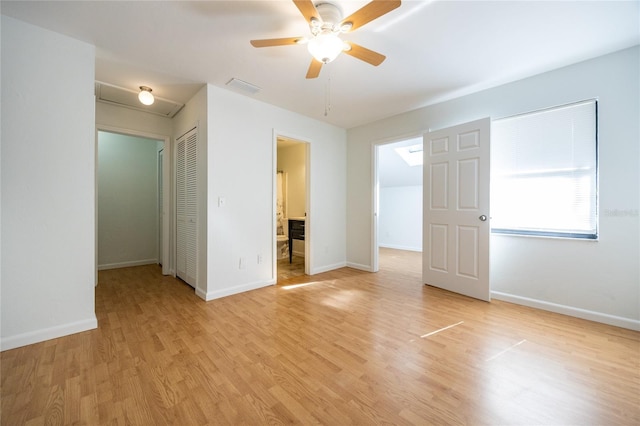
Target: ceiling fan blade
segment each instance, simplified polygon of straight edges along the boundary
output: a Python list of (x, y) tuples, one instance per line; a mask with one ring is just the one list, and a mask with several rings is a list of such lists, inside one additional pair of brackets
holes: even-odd
[(377, 66), (381, 64), (386, 58), (386, 56), (351, 42), (345, 43), (350, 46), (350, 50), (344, 50), (344, 53), (368, 63), (372, 65)]
[(312, 58), (306, 77), (308, 79), (317, 78), (319, 75), (321, 68), (323, 64), (322, 62), (318, 61), (314, 58)]
[(294, 45), (299, 43), (299, 41), (305, 39), (302, 37), (290, 37), (286, 38), (267, 39), (253, 40), (250, 41), (251, 45), (258, 48), (262, 47), (266, 47), (288, 45)]
[(342, 21), (341, 25), (349, 23), (352, 25), (350, 31), (352, 31), (366, 24), (391, 11), (395, 9), (401, 5), (401, 0), (373, 0)]
[(299, 10), (306, 20), (310, 23), (313, 17), (318, 21), (320, 18), (316, 8), (311, 0), (293, 0), (293, 1)]

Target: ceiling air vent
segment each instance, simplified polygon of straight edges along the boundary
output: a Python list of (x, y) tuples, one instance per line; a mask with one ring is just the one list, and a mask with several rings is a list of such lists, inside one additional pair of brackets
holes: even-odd
[(101, 102), (124, 107), (136, 110), (159, 115), (170, 118), (174, 117), (182, 108), (184, 104), (155, 96), (155, 102), (151, 105), (147, 106), (140, 103), (138, 99), (138, 91), (124, 88), (102, 82), (96, 81), (95, 88), (96, 100)]
[(243, 91), (252, 95), (258, 93), (261, 89), (261, 88), (245, 81), (235, 78), (231, 78), (226, 84), (227, 86), (232, 87), (241, 91)]

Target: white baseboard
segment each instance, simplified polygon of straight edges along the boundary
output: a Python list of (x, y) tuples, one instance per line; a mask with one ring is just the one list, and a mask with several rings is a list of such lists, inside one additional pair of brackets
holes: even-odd
[(364, 271), (369, 272), (373, 272), (373, 270), (371, 266), (369, 265), (365, 265), (352, 262), (347, 262), (346, 265), (348, 267)]
[(514, 295), (495, 291), (491, 291), (492, 298), (539, 309), (602, 323), (632, 330), (640, 331), (640, 321), (636, 320), (578, 308)]
[(153, 264), (157, 264), (159, 260), (155, 259), (147, 259), (145, 260), (131, 261), (115, 263), (98, 265), (98, 270), (105, 270), (122, 268), (129, 267), (146, 265)]
[(29, 332), (13, 336), (5, 337), (0, 340), (0, 351), (4, 351), (61, 337), (89, 330), (96, 329), (98, 325), (95, 315), (93, 317), (83, 320), (48, 328)]
[(207, 295), (206, 291), (203, 290), (198, 288), (195, 288), (195, 294), (202, 299), (206, 301), (207, 301)]
[(340, 262), (335, 264), (322, 266), (320, 267), (314, 268), (310, 271), (311, 275), (313, 275), (345, 267), (346, 266), (346, 262)]
[(262, 281), (251, 283), (244, 284), (229, 288), (204, 293), (196, 288), (196, 294), (202, 298), (206, 301), (210, 301), (216, 299), (257, 289), (269, 286), (275, 284), (272, 279), (268, 281)]
[(378, 246), (383, 248), (387, 248), (401, 250), (407, 251), (422, 252), (422, 247), (418, 247), (404, 246), (399, 245), (387, 244), (379, 243)]

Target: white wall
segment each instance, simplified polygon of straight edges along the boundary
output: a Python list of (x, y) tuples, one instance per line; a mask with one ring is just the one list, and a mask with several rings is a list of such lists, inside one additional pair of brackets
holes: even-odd
[[(205, 300), (209, 300), (275, 283), (275, 254), (273, 219), (273, 182), (275, 178), (274, 135), (278, 134), (310, 142), (311, 162), (309, 227), (316, 229), (311, 248), (312, 274), (346, 265), (346, 237), (344, 212), (346, 208), (346, 150), (345, 145), (346, 131), (207, 84), (193, 97), (173, 120), (174, 139), (194, 126), (198, 126), (198, 154), (199, 236), (198, 245), (199, 251), (196, 293)], [(220, 197), (225, 199), (224, 207), (217, 206)], [(244, 262), (240, 270), (240, 257)], [(310, 213), (316, 214), (315, 221)], [(258, 264), (258, 256), (263, 258)]]
[(423, 190), (422, 186), (406, 186), (381, 187), (379, 191), (378, 240), (378, 246), (403, 250), (422, 251), (422, 202)]
[(600, 239), (596, 242), (587, 241), (509, 236), (491, 236), (491, 284), (494, 297), (626, 327), (640, 329), (640, 219), (639, 212), (640, 185), (639, 120), (639, 48), (635, 47), (612, 54), (467, 96), (423, 108), (353, 129), (348, 131), (348, 212), (347, 221), (348, 243), (347, 259), (350, 265), (364, 269), (371, 268), (371, 223), (372, 213), (371, 154), (373, 143), (427, 130), (441, 128), (485, 117), (497, 118), (590, 98), (599, 98)]
[[(310, 256), (311, 274), (344, 266), (346, 262), (346, 232), (345, 228), (346, 192), (346, 131), (320, 122), (229, 91), (209, 86), (209, 152), (208, 201), (209, 239), (207, 300), (275, 283), (275, 199), (273, 194), (275, 175), (275, 134), (310, 143), (310, 190), (308, 194), (310, 201), (307, 224), (311, 237)], [(226, 205), (218, 208), (217, 199), (224, 196)], [(244, 269), (239, 268), (239, 258), (247, 260)], [(259, 254), (263, 260), (260, 264), (257, 260)]]
[[(136, 133), (178, 136), (197, 124), (199, 130), (198, 161), (199, 221), (198, 226), (199, 248), (197, 294), (208, 300), (275, 283), (276, 260), (274, 218), (275, 134), (310, 142), (310, 169), (308, 226), (313, 236), (310, 249), (311, 272), (316, 273), (345, 266), (346, 262), (346, 131), (247, 97), (208, 85), (195, 95), (173, 120), (94, 102), (95, 48), (90, 45), (2, 16), (2, 161), (1, 165), (2, 225), (1, 259), (2, 311), (2, 350), (97, 327), (94, 309), (94, 292), (96, 264), (96, 126), (104, 130), (132, 130)], [(218, 207), (217, 200), (222, 195), (227, 201), (224, 208)], [(244, 269), (239, 268), (240, 257), (246, 260)]]
[(1, 97), (2, 184), (1, 345), (3, 350), (98, 327), (94, 311), (95, 257), (95, 195), (94, 70), (95, 54), (94, 47), (67, 37), (2, 16), (1, 29), (2, 92)]
[(97, 165), (98, 187), (98, 269), (107, 269), (157, 263), (158, 259), (159, 230), (158, 181), (158, 140), (100, 131), (98, 135), (98, 161)]
[(105, 128), (115, 128), (121, 130), (127, 130), (134, 134), (140, 134), (140, 133), (171, 137), (173, 134), (173, 120), (169, 118), (161, 116), (101, 102), (96, 102), (96, 124), (98, 129)]

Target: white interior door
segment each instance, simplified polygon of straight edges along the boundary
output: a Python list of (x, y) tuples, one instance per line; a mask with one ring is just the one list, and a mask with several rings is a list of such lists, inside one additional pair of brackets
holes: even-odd
[(423, 279), (423, 283), (490, 302), (489, 264), (489, 248), (490, 226), (489, 222), (490, 118), (480, 120), (424, 134)]
[(196, 179), (197, 130), (194, 129), (178, 139), (176, 146), (176, 275), (195, 288), (197, 276), (197, 195)]
[(187, 233), (186, 256), (186, 277), (185, 281), (195, 288), (196, 284), (197, 268), (197, 241), (198, 237), (197, 232), (197, 208), (198, 204), (197, 189), (197, 133), (195, 129), (186, 136), (186, 214), (187, 224), (186, 229)]
[(186, 141), (180, 138), (176, 145), (176, 275), (183, 279), (186, 275), (186, 193), (185, 189), (186, 175), (185, 151)]

